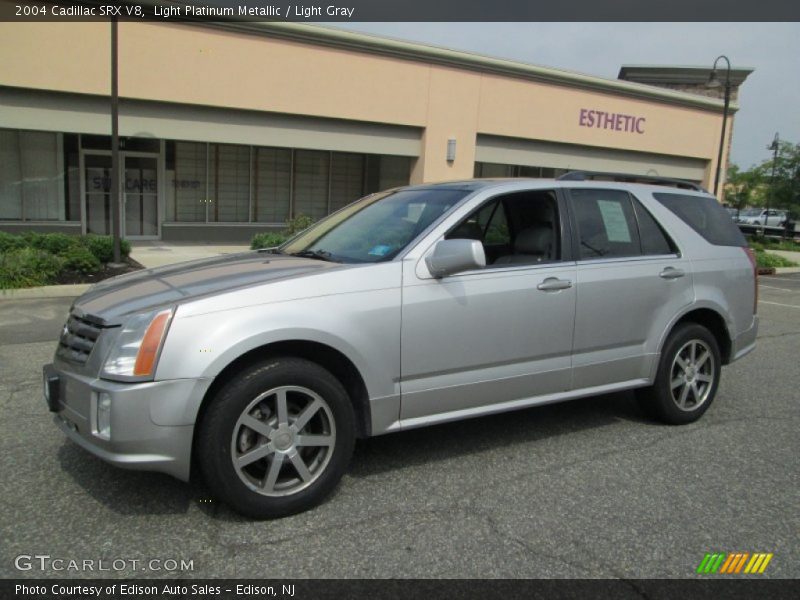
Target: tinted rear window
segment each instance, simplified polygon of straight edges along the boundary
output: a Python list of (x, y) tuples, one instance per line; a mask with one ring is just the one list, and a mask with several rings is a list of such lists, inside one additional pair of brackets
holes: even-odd
[(654, 198), (675, 214), (708, 242), (715, 245), (724, 246), (746, 246), (746, 240), (730, 216), (714, 198), (671, 193), (653, 193)]

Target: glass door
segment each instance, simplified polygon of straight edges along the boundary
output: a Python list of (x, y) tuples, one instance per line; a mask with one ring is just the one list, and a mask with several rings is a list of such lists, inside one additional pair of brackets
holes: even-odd
[(159, 233), (158, 228), (158, 157), (123, 154), (122, 159), (124, 167), (123, 196), (123, 201), (125, 209), (124, 230), (125, 237), (157, 237)]
[(84, 176), (86, 209), (86, 227), (87, 233), (103, 235), (108, 235), (112, 234), (111, 217), (111, 155), (104, 153), (100, 154), (86, 152), (84, 156)]

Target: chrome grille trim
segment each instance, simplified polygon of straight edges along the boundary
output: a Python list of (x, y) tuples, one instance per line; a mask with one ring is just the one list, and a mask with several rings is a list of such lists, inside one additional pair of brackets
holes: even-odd
[(85, 317), (80, 317), (73, 313), (69, 317), (62, 331), (59, 341), (59, 345), (56, 355), (63, 359), (80, 364), (86, 363), (103, 328)]

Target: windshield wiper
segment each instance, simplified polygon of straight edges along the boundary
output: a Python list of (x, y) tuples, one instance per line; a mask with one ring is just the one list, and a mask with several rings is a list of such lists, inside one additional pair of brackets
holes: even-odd
[(333, 258), (330, 252), (320, 249), (316, 250), (304, 250), (297, 252), (291, 253), (291, 256), (307, 258), (331, 262), (340, 262)]

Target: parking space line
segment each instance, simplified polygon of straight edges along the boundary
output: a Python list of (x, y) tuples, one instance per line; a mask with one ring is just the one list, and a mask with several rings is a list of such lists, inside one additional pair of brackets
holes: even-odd
[(800, 282), (800, 279), (791, 277), (781, 277), (766, 275), (759, 275), (758, 279), (767, 279), (788, 282), (786, 281), (796, 282)]
[(780, 306), (785, 307), (797, 308), (800, 309), (800, 305), (783, 304), (781, 303), (759, 300), (759, 304), (767, 304)]
[(762, 288), (774, 290), (784, 291), (788, 292), (799, 291), (797, 290), (789, 289), (785, 288), (781, 288), (762, 284), (758, 287)]

